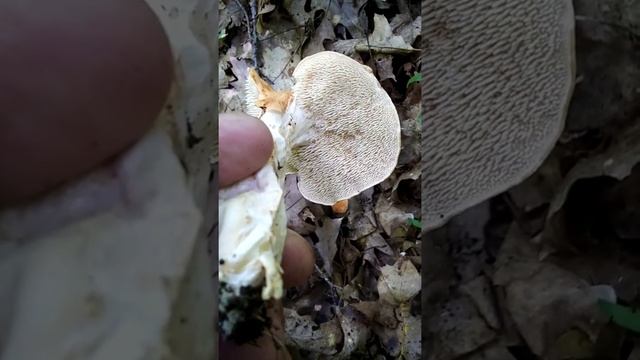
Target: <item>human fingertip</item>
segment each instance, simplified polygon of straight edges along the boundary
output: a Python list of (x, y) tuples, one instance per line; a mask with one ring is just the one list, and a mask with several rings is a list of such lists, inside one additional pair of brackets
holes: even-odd
[(220, 114), (219, 125), (219, 181), (221, 187), (226, 187), (253, 174), (266, 164), (273, 150), (273, 139), (270, 131), (264, 123), (258, 119), (241, 113)]
[(277, 359), (277, 352), (273, 340), (266, 334), (257, 339), (256, 343), (249, 343), (241, 345), (238, 345), (232, 342), (227, 342), (223, 340), (220, 340), (218, 353), (221, 360), (229, 360), (234, 359), (245, 360), (258, 359), (273, 360)]
[(288, 230), (287, 236), (283, 252), (282, 265), (284, 271), (283, 276), (283, 281), (286, 287), (297, 286), (304, 284), (313, 272), (315, 263), (315, 258), (313, 250), (311, 246), (306, 239), (292, 230)]

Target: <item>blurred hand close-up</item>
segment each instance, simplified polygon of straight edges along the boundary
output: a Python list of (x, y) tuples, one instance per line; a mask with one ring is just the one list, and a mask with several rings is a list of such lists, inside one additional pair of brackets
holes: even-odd
[[(267, 163), (273, 148), (273, 140), (267, 127), (258, 119), (242, 114), (220, 114), (219, 121), (219, 181), (220, 187), (224, 188), (252, 175)], [(313, 272), (315, 262), (312, 248), (304, 238), (289, 229), (286, 240), (282, 259), (283, 279), (285, 287), (302, 285)], [(270, 334), (266, 334), (254, 344), (246, 344), (241, 346), (228, 342), (221, 341), (219, 354), (221, 360), (232, 359), (289, 359), (284, 348), (280, 352)], [(282, 333), (284, 320), (279, 313), (272, 320), (271, 334)]]

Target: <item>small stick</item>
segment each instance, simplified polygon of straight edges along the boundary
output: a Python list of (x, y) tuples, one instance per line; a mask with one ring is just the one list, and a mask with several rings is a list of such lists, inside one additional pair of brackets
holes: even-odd
[(361, 44), (357, 44), (355, 47), (355, 51), (360, 52), (374, 52), (384, 54), (397, 54), (406, 55), (420, 53), (422, 49), (410, 49), (390, 47), (377, 46), (373, 45)]
[(337, 303), (340, 299), (341, 300), (339, 295), (338, 294), (338, 289), (342, 292), (343, 288), (332, 283), (327, 274), (316, 264), (314, 264), (315, 269), (320, 275), (321, 279), (325, 281), (330, 287), (331, 291), (331, 296), (333, 301)]
[(259, 69), (258, 63), (258, 59), (257, 38), (255, 26), (256, 12), (256, 0), (251, 0), (251, 9), (252, 15), (250, 19), (249, 15), (246, 9), (239, 0), (234, 0), (237, 5), (242, 10), (247, 28), (247, 30), (252, 47), (252, 58), (255, 69)]
[(251, 0), (250, 3), (251, 16), (252, 24), (251, 22), (250, 36), (252, 45), (254, 66), (257, 68), (260, 68), (258, 57), (258, 49), (257, 32), (256, 28), (257, 20), (257, 6), (256, 4), (257, 0)]

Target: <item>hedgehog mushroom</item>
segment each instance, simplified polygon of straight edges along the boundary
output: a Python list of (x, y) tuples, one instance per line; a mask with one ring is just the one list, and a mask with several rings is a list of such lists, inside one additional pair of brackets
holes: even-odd
[(251, 310), (247, 298), (260, 296), (262, 301), (282, 298), (282, 285), (280, 263), (286, 232), (286, 215), (284, 211), (283, 192), (284, 179), (287, 174), (298, 174), (300, 192), (307, 199), (318, 204), (329, 205), (340, 203), (381, 182), (391, 174), (396, 166), (400, 150), (400, 127), (399, 118), (394, 105), (369, 68), (342, 54), (326, 51), (312, 55), (300, 61), (293, 73), (295, 84), (289, 91), (275, 91), (251, 68), (249, 72), (246, 93), (246, 113), (261, 119), (269, 128), (274, 139), (274, 151), (268, 164), (251, 177), (220, 191), (219, 276), (221, 287), (219, 310), (222, 331), (228, 338), (241, 342), (253, 340), (242, 336), (248, 328), (256, 329), (264, 315), (264, 309)]
[(425, 117), (423, 136), (422, 205), (424, 230), (431, 230), (444, 224), (453, 216), (521, 182), (538, 168), (551, 151), (562, 131), (574, 83), (574, 29), (572, 4), (570, 0), (512, 1), (494, 1), (432, 0), (423, 9), (423, 34), (428, 43), (423, 56), (423, 106)]

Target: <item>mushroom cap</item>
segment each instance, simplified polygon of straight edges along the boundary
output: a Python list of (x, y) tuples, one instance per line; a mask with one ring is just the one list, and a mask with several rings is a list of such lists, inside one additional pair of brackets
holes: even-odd
[(521, 182), (538, 168), (553, 148), (562, 131), (574, 84), (573, 8), (570, 0), (517, 0), (501, 1), (431, 0), (423, 9), (423, 37), (429, 41), (423, 53), (423, 109), (425, 116), (423, 133), (422, 208), (424, 230), (431, 230), (444, 224), (451, 217)]
[(293, 73), (295, 82), (292, 101), (287, 110), (287, 115), (292, 128), (289, 138), (290, 153), (287, 164), (291, 171), (297, 173), (299, 178), (298, 186), (301, 193), (306, 199), (319, 204), (332, 205), (340, 200), (347, 199), (381, 182), (391, 174), (396, 166), (400, 150), (400, 124), (398, 114), (389, 96), (381, 86), (370, 68), (340, 53), (325, 51), (307, 57), (300, 61)]

